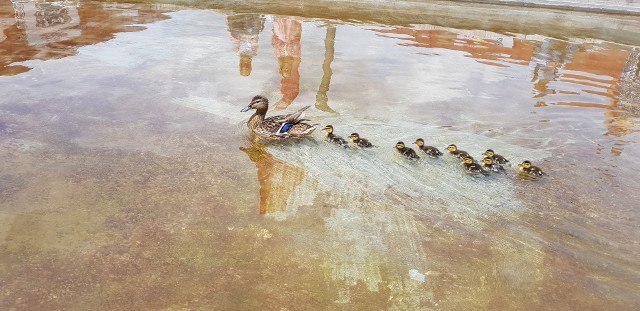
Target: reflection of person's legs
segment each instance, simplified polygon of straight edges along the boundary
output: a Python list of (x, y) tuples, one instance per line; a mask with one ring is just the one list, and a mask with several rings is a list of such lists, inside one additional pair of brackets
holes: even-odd
[(279, 64), (279, 70), (281, 77), (281, 88), (282, 98), (275, 104), (275, 109), (279, 110), (287, 108), (295, 99), (299, 94), (299, 75), (298, 68), (301, 61), (299, 57), (285, 56), (278, 58)]

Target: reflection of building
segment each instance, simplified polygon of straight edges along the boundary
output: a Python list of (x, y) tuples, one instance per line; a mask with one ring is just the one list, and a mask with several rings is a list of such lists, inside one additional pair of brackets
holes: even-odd
[(27, 41), (29, 45), (40, 45), (69, 39), (75, 37), (80, 36), (81, 30), (76, 27), (80, 24), (77, 7), (78, 3), (74, 1), (61, 1), (57, 2), (35, 1), (17, 1), (13, 3), (16, 13), (16, 20), (18, 27), (24, 29), (27, 35)]
[(252, 67), (252, 58), (257, 55), (259, 43), (259, 35), (264, 27), (264, 17), (258, 14), (238, 14), (234, 15), (226, 16), (226, 20), (233, 44), (233, 49), (240, 57), (240, 74), (243, 76), (247, 76), (251, 73)]
[(276, 17), (274, 21), (273, 26), (273, 33), (272, 42), (279, 65), (279, 71), (281, 78), (281, 87), (282, 97), (276, 105), (276, 109), (283, 109), (289, 106), (299, 94), (299, 83), (300, 77), (299, 72), (299, 68), (301, 60), (301, 40), (302, 26), (301, 22), (291, 18)]
[(501, 67), (522, 65), (530, 67), (533, 92), (536, 106), (559, 105), (605, 109), (607, 131), (605, 135), (622, 136), (631, 132), (636, 124), (629, 119), (629, 113), (620, 113), (621, 105), (629, 106), (629, 102), (638, 102), (640, 89), (638, 59), (640, 52), (636, 49), (632, 52), (619, 48), (593, 47), (592, 43), (586, 40), (576, 40), (562, 41), (540, 36), (519, 36), (513, 37), (485, 31), (453, 29), (429, 25), (419, 25), (412, 28), (398, 28), (375, 30), (378, 32), (395, 38), (411, 42), (404, 45), (431, 48), (444, 48), (450, 50), (464, 51), (477, 61), (484, 64)]
[(5, 39), (0, 41), (0, 71), (0, 75), (12, 75), (27, 71), (28, 67), (11, 64), (18, 62), (34, 59), (55, 59), (75, 54), (78, 47), (105, 41), (112, 39), (114, 34), (118, 32), (140, 30), (139, 26), (129, 26), (133, 24), (142, 24), (169, 18), (162, 14), (163, 10), (153, 9), (137, 9), (128, 4), (125, 9), (115, 5), (108, 6), (99, 2), (89, 2), (80, 4), (77, 0), (52, 2), (15, 0), (15, 2), (5, 1), (0, 1), (0, 28)]

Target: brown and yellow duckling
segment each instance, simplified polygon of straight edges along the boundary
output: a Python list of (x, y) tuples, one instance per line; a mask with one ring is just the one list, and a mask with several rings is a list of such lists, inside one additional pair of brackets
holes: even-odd
[(439, 151), (436, 147), (430, 146), (426, 146), (423, 139), (422, 138), (418, 138), (415, 142), (415, 143), (420, 151), (421, 150), (427, 154), (429, 156), (433, 158), (438, 158), (438, 157), (443, 155), (441, 151)]
[(416, 160), (420, 158), (412, 148), (406, 147), (404, 143), (400, 141), (396, 143), (396, 150), (403, 156), (407, 158), (412, 160)]
[(498, 154), (494, 154), (496, 153), (491, 149), (487, 149), (483, 154), (484, 157), (490, 157), (493, 161), (493, 163), (500, 165), (504, 165), (509, 163), (509, 160), (508, 160), (504, 157)]
[(477, 174), (488, 175), (488, 172), (479, 164), (474, 162), (474, 159), (470, 156), (465, 156), (462, 161), (461, 165), (466, 169), (467, 173), (473, 174)]
[(457, 149), (457, 146), (454, 144), (450, 144), (447, 148), (448, 152), (455, 157), (460, 159), (464, 159), (465, 157), (469, 157), (472, 159), (473, 159), (469, 154), (468, 152)]
[(317, 125), (308, 124), (302, 121), (306, 121), (303, 117), (304, 111), (311, 106), (306, 106), (291, 114), (285, 115), (279, 115), (265, 118), (269, 105), (268, 98), (258, 95), (253, 97), (249, 105), (242, 109), (241, 112), (245, 112), (255, 108), (256, 112), (250, 117), (246, 126), (259, 136), (271, 139), (298, 138), (306, 136), (310, 134), (315, 130)]
[(374, 147), (374, 145), (370, 143), (367, 139), (361, 138), (360, 137), (358, 133), (352, 133), (350, 136), (350, 141), (357, 146), (361, 148), (367, 148)]
[(500, 165), (495, 163), (491, 157), (486, 156), (483, 160), (481, 164), (481, 165), (485, 170), (489, 172), (502, 173), (506, 174), (506, 171), (503, 166)]
[(346, 147), (349, 144), (346, 140), (341, 137), (334, 134), (333, 131), (334, 129), (332, 125), (326, 125), (324, 129), (326, 134), (325, 137), (326, 140), (337, 145)]
[(533, 166), (531, 162), (527, 160), (524, 160), (519, 166), (519, 172), (522, 174), (530, 176), (539, 177), (540, 177), (546, 174), (538, 167), (536, 166)]

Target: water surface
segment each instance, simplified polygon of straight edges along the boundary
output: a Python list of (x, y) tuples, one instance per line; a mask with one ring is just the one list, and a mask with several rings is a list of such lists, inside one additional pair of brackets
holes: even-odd
[[(372, 23), (156, 5), (111, 4), (90, 2), (43, 4), (4, 1), (1, 6), (0, 119), (0, 309), (13, 310), (533, 310), (633, 310), (639, 308), (640, 254), (637, 205), (640, 187), (634, 165), (638, 156), (640, 47), (624, 42), (568, 36), (559, 38), (532, 33), (470, 29), (456, 25)], [(250, 136), (244, 124), (251, 114), (238, 112), (257, 93), (269, 97), (273, 115), (312, 105), (307, 114), (314, 124), (333, 124), (339, 136), (357, 132), (379, 146), (370, 150), (342, 149), (324, 142), (320, 130), (307, 140), (271, 145)], [(409, 144), (419, 137), (442, 149), (452, 142), (477, 157), (488, 147), (517, 163), (529, 158), (549, 174), (537, 182), (518, 178), (514, 164), (506, 175), (477, 178), (465, 175), (451, 157), (410, 162), (399, 157), (392, 148), (398, 140)], [(637, 22), (620, 17), (620, 25)]]

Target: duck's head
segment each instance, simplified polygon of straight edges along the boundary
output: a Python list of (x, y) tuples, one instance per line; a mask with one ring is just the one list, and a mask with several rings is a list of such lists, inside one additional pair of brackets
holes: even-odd
[(463, 163), (468, 164), (472, 164), (473, 162), (473, 158), (468, 156), (463, 159)]
[(350, 136), (350, 140), (353, 142), (357, 141), (359, 138), (359, 134), (357, 133), (352, 133)]
[(455, 144), (451, 144), (447, 146), (447, 150), (450, 152), (454, 152), (457, 151), (457, 146)]
[(418, 138), (415, 142), (415, 144), (419, 147), (425, 146), (424, 145), (424, 140), (422, 138)]
[(252, 109), (261, 110), (265, 110), (265, 112), (268, 108), (268, 104), (269, 102), (267, 98), (261, 95), (258, 95), (254, 96), (249, 105), (242, 109), (241, 112), (245, 112), (250, 110)]
[(326, 125), (324, 129), (327, 135), (333, 133), (333, 126), (331, 125)]
[(399, 150), (403, 150), (405, 148), (405, 144), (401, 141), (400, 141), (396, 143), (396, 149)]
[(493, 157), (494, 155), (494, 151), (491, 149), (487, 149), (483, 154), (484, 156), (489, 157)]
[(527, 169), (530, 168), (532, 164), (531, 163), (529, 160), (527, 160), (523, 161), (520, 165), (520, 167), (525, 168), (523, 169)]
[(491, 159), (489, 156), (485, 156), (487, 157), (484, 157), (483, 162), (486, 165), (492, 165), (493, 163), (492, 157)]

